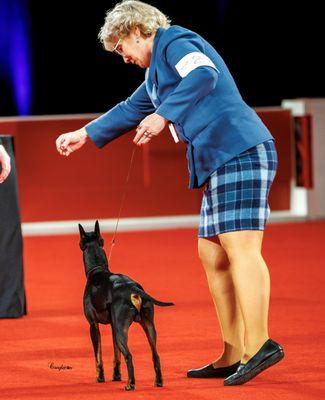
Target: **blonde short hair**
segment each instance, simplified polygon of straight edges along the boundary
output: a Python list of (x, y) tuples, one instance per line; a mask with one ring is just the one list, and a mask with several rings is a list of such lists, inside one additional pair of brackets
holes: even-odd
[(104, 24), (100, 30), (98, 37), (108, 51), (112, 51), (114, 45), (114, 41), (127, 36), (131, 33), (134, 28), (138, 27), (142, 35), (148, 37), (155, 33), (159, 27), (168, 28), (170, 25), (170, 19), (155, 7), (140, 1), (134, 0), (124, 0), (116, 4), (114, 8), (107, 11)]

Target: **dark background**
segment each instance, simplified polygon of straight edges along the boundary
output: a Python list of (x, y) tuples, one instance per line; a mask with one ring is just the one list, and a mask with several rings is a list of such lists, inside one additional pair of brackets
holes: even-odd
[[(222, 56), (230, 69), (245, 100), (251, 106), (265, 106), (280, 105), (282, 98), (311, 97), (325, 97), (324, 72), (324, 65), (321, 61), (324, 45), (320, 10), (316, 10), (314, 2), (267, 1), (219, 0), (186, 1), (164, 0), (151, 0), (150, 4), (158, 7), (172, 19), (172, 23), (184, 26), (199, 33), (212, 43)], [(143, 81), (144, 71), (133, 65), (125, 65), (121, 57), (105, 52), (97, 39), (98, 32), (104, 21), (105, 11), (113, 6), (117, 1), (64, 1), (60, 0), (53, 2), (29, 0), (28, 4), (31, 22), (32, 64), (32, 114), (51, 114), (103, 112), (128, 96)], [(12, 103), (0, 111), (0, 115), (16, 115), (15, 107)], [(4, 87), (8, 101), (10, 100), (10, 90)]]

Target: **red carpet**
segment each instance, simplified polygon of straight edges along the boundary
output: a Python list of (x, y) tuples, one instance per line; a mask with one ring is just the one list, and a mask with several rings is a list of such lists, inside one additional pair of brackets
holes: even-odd
[[(165, 388), (153, 388), (154, 374), (149, 346), (139, 324), (134, 324), (131, 329), (129, 343), (133, 356), (136, 378), (136, 391), (128, 394), (123, 390), (126, 373), (123, 361), (122, 382), (111, 382), (112, 345), (110, 327), (102, 326), (103, 354), (107, 383), (95, 384), (95, 364), (87, 324), (82, 311), (82, 298), (85, 279), (77, 236), (25, 238), (25, 277), (29, 314), (25, 318), (0, 320), (1, 366), (0, 384), (2, 399), (146, 399), (190, 400), (213, 399), (249, 400), (280, 399), (325, 399), (324, 382), (325, 378), (324, 269), (324, 255), (325, 221), (305, 223), (269, 224), (265, 233), (264, 254), (271, 273), (270, 336), (283, 345), (286, 355), (285, 359), (245, 385), (236, 387), (224, 387), (222, 380), (190, 380), (186, 378), (186, 369), (200, 366), (218, 356), (222, 348), (219, 328), (203, 271), (196, 254), (196, 230), (188, 230), (130, 233), (119, 233), (112, 257), (111, 270), (129, 275), (142, 284), (148, 293), (159, 299), (176, 303), (176, 307), (164, 308), (156, 307), (156, 323), (158, 334), (158, 349), (161, 358)], [(50, 369), (49, 363), (73, 367), (67, 370)], [(107, 253), (111, 235), (105, 235)]]

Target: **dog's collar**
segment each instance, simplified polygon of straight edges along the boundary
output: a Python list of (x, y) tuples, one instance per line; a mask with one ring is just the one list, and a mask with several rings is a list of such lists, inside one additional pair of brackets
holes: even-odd
[(105, 271), (109, 272), (107, 270), (102, 267), (104, 266), (98, 266), (91, 268), (87, 273), (86, 275), (88, 280), (89, 275), (95, 271), (95, 270), (99, 270), (99, 269), (103, 272), (107, 272)]

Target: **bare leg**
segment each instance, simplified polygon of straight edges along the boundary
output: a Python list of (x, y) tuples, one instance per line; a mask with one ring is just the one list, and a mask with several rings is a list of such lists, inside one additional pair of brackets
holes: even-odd
[(269, 337), (268, 332), (268, 315), (270, 291), (270, 279), (268, 269), (261, 254), (263, 231), (247, 231), (228, 232), (219, 235), (220, 242), (227, 254), (230, 264), (230, 269), (243, 317), (245, 326), (245, 353), (241, 359), (242, 363), (246, 363), (260, 348)]
[(213, 299), (220, 324), (223, 338), (224, 346), (222, 355), (213, 363), (215, 368), (229, 366), (239, 361), (244, 353), (244, 324), (238, 300), (236, 296), (235, 290), (229, 266), (229, 261), (226, 253), (220, 245), (217, 237), (212, 238), (199, 238), (198, 245), (199, 255), (205, 270), (210, 291)]

